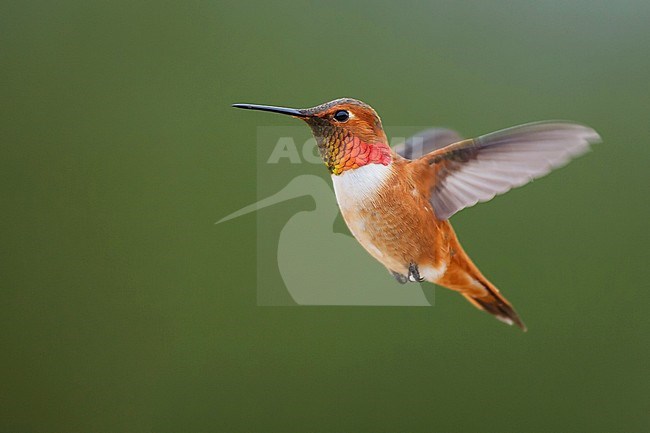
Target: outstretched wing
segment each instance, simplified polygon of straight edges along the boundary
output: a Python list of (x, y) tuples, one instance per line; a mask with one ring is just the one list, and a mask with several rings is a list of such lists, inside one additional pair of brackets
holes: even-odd
[(569, 160), (586, 152), (589, 148), (589, 144), (601, 141), (598, 133), (589, 127), (569, 122), (552, 121), (524, 124), (492, 133), (473, 139), (461, 141), (436, 150), (423, 157), (436, 169), (436, 183), (432, 191), (430, 200), (438, 218), (447, 219), (457, 212), (478, 202), (485, 202), (516, 187), (521, 186), (534, 179), (544, 176), (555, 168), (565, 165)]
[(442, 128), (432, 128), (420, 132), (407, 139), (404, 143), (395, 146), (393, 150), (399, 155), (407, 159), (414, 160), (419, 158), (435, 150), (440, 149), (448, 145), (462, 140), (463, 138), (457, 132), (450, 129)]

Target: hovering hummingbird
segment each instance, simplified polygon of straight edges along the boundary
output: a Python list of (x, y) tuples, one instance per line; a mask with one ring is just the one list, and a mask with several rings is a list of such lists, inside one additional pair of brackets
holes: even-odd
[(570, 122), (556, 121), (531, 123), (513, 127), (471, 139), (463, 139), (453, 131), (434, 129), (407, 141), (397, 153), (390, 148), (380, 118), (372, 107), (358, 100), (344, 97), (312, 108), (298, 109), (252, 104), (234, 104), (233, 107), (286, 114), (303, 120), (312, 128), (323, 161), (331, 174), (337, 201), (349, 230), (370, 255), (384, 265), (399, 283), (427, 281), (457, 291), (476, 307), (490, 313), (503, 322), (527, 329), (512, 306), (492, 283), (482, 274), (462, 248), (448, 219), (457, 212), (542, 176), (588, 150), (589, 144), (601, 140), (592, 128)]

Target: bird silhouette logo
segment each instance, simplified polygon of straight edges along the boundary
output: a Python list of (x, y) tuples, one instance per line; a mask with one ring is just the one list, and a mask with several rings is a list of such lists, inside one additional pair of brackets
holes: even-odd
[[(310, 197), (316, 206), (311, 210), (302, 210), (291, 216), (282, 227), (277, 242), (277, 267), (287, 292), (296, 305), (381, 306), (432, 306), (435, 291), (424, 292), (421, 284), (401, 285), (391, 278), (387, 278), (381, 266), (347, 233), (335, 233), (333, 225), (340, 212), (332, 188), (322, 177), (312, 174), (301, 174), (291, 179), (277, 192), (221, 218), (216, 224), (221, 224), (254, 212), (263, 212), (256, 216), (264, 219), (263, 209), (301, 197)], [(461, 139), (456, 132), (445, 128), (432, 128), (414, 135), (405, 141), (395, 136), (394, 151), (410, 159), (427, 152), (434, 142), (438, 147)], [(281, 157), (294, 164), (302, 162), (301, 155), (306, 162), (322, 165), (319, 155), (309, 160), (316, 143), (314, 139), (307, 140), (300, 153), (293, 139), (281, 134), (276, 139), (275, 146), (260, 146), (261, 160), (274, 166)], [(281, 300), (261, 301), (261, 305), (281, 305)], [(264, 283), (258, 283), (258, 290), (265, 290)], [(264, 152), (270, 150), (270, 157)]]
[[(277, 266), (287, 291), (297, 305), (382, 306), (431, 306), (419, 283), (403, 286), (387, 276), (381, 266), (366, 253), (350, 235), (334, 232), (333, 225), (339, 212), (333, 191), (323, 178), (312, 174), (304, 174), (291, 179), (287, 185), (276, 193), (238, 210), (222, 218), (217, 225), (250, 213), (303, 196), (310, 196), (315, 204), (315, 209), (300, 211), (290, 217), (281, 230), (277, 247)], [(378, 272), (367, 272), (376, 267)]]

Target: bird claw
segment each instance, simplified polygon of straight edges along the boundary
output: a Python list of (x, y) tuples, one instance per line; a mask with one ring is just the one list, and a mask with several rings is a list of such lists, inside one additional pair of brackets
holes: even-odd
[(401, 284), (405, 284), (409, 281), (409, 277), (400, 273), (392, 271), (391, 272), (393, 276), (397, 281), (397, 282)]
[(409, 269), (408, 280), (412, 282), (421, 282), (425, 280), (421, 277), (419, 271), (417, 264), (413, 263), (409, 263)]
[(418, 267), (415, 263), (410, 263), (408, 269), (408, 275), (405, 275), (398, 272), (390, 271), (399, 284), (405, 284), (408, 282), (422, 282), (425, 280), (420, 275)]

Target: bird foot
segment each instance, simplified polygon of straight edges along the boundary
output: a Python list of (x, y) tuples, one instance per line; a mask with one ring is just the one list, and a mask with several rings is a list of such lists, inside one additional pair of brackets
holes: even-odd
[(425, 280), (420, 275), (418, 267), (415, 263), (410, 263), (408, 269), (408, 276), (398, 272), (392, 271), (391, 272), (396, 281), (401, 284), (405, 284), (408, 282), (422, 282)]
[(418, 268), (417, 264), (413, 263), (409, 263), (409, 269), (408, 280), (412, 282), (421, 282), (425, 279), (421, 277)]
[(409, 280), (408, 276), (402, 274), (397, 272), (391, 271), (391, 272), (393, 276), (397, 281), (398, 283), (402, 284), (406, 284)]

